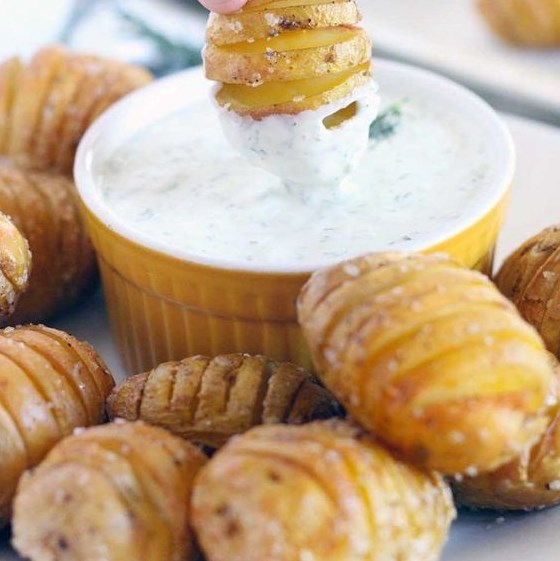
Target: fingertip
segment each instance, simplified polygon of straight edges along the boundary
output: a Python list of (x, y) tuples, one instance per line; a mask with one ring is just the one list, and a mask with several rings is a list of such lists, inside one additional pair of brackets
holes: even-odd
[(209, 10), (213, 12), (224, 14), (232, 13), (242, 8), (247, 2), (247, 0), (199, 0), (201, 4)]

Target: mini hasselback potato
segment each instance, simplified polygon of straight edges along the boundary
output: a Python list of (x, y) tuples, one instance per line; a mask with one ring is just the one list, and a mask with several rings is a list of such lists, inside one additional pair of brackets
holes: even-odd
[(523, 317), (538, 330), (550, 352), (560, 357), (560, 226), (553, 226), (542, 231), (525, 242), (506, 259), (495, 278), (496, 284), (503, 294), (514, 303)]
[(273, 114), (296, 114), (306, 110), (313, 110), (325, 104), (343, 100), (371, 79), (371, 42), (366, 32), (357, 26), (360, 16), (355, 0), (338, 0), (326, 2), (279, 2), (278, 1), (248, 2), (242, 10), (228, 15), (211, 15), (207, 28), (207, 43), (204, 50), (204, 64), (207, 77), (222, 84), (215, 94), (218, 104), (241, 115), (249, 115), (258, 120)]
[(41, 326), (27, 326), (0, 330), (0, 527), (8, 521), (12, 499), (18, 480), (25, 470), (39, 463), (54, 445), (76, 428), (101, 423), (104, 417), (106, 399), (114, 385), (114, 380), (101, 359), (90, 346), (61, 331)]
[(0, 319), (13, 313), (15, 306), (20, 295), (27, 288), (31, 267), (31, 256), (27, 241), (13, 223), (10, 218), (0, 212)]
[(159, 428), (143, 424), (122, 422), (81, 431), (65, 439), (52, 450), (43, 463), (22, 478), (14, 504), (13, 543), (19, 553), (32, 561), (187, 561), (195, 558), (195, 549), (189, 527), (191, 492), (194, 476), (207, 459), (196, 447)]
[(301, 292), (298, 304), (299, 318), (320, 377), (356, 420), (413, 461), (448, 474), (489, 471), (514, 458), (539, 438), (546, 426), (545, 405), (553, 390), (554, 377), (547, 353), (540, 338), (484, 275), (463, 268), (443, 255), (380, 253), (361, 257), (318, 272), (312, 276)]
[(199, 543), (208, 561), (279, 561), (310, 560), (333, 561), (381, 560), (418, 561), (436, 560), (446, 539), (449, 526), (455, 514), (449, 489), (439, 475), (422, 471), (398, 460), (360, 429), (344, 421), (324, 421), (298, 426), (274, 425), (257, 427), (227, 443), (200, 472), (193, 493), (193, 524)]
[(98, 57), (74, 53), (61, 46), (49, 46), (38, 51), (28, 63), (23, 63), (16, 58), (9, 60), (0, 66), (0, 153), (10, 157), (17, 165), (40, 171), (57, 171), (71, 176), (75, 152), (79, 141), (91, 122), (108, 106), (127, 93), (149, 82), (152, 78), (144, 69)]
[(479, 9), (494, 32), (504, 40), (513, 44), (534, 47), (552, 47), (560, 45), (560, 3), (556, 0), (478, 0)]
[[(502, 510), (528, 510), (539, 509), (560, 503), (560, 404), (557, 396), (547, 413), (548, 425), (544, 434), (534, 446), (527, 449), (517, 458), (494, 471), (471, 477), (462, 477), (453, 482), (454, 493), (458, 503), (464, 506)], [(557, 387), (560, 387), (560, 370), (555, 358), (554, 365), (556, 369)]]
[(8, 160), (0, 160), (0, 210), (10, 216), (15, 224), (27, 239), (33, 258), (33, 264), (28, 290), (23, 294), (13, 317), (0, 322), (13, 324), (42, 321), (73, 306), (86, 294), (90, 292), (97, 278), (97, 269), (94, 251), (81, 218), (76, 190), (72, 181), (64, 176), (50, 173), (35, 173), (19, 169)]
[(258, 424), (286, 423), (297, 424), (316, 419), (333, 417), (341, 414), (341, 408), (328, 391), (321, 386), (309, 372), (292, 364), (277, 362), (262, 356), (253, 356), (241, 354), (231, 354), (214, 357), (194, 356), (181, 361), (164, 363), (151, 371), (129, 378), (114, 390), (108, 400), (109, 417), (131, 420), (140, 419), (154, 425), (161, 426), (182, 437), (210, 448), (218, 448), (232, 436), (241, 433)]

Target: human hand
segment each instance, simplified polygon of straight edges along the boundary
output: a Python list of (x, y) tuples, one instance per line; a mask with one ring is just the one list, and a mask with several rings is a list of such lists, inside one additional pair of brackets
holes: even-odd
[(200, 3), (209, 10), (213, 12), (222, 13), (230, 13), (240, 9), (247, 3), (247, 0), (199, 0)]

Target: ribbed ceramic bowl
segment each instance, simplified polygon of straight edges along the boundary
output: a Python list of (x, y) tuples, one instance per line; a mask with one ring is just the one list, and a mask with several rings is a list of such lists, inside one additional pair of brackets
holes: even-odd
[[(312, 271), (233, 269), (220, 262), (203, 262), (187, 254), (165, 246), (132, 229), (108, 208), (95, 181), (95, 162), (105, 159), (128, 138), (147, 125), (208, 94), (210, 85), (203, 78), (201, 69), (194, 69), (164, 79), (122, 100), (92, 126), (79, 147), (75, 169), (75, 175), (89, 231), (97, 250), (110, 320), (128, 371), (134, 374), (166, 360), (180, 359), (193, 354), (211, 354), (230, 352), (259, 353), (309, 366), (308, 354), (296, 319), (295, 301), (300, 288)], [(412, 250), (447, 252), (466, 265), (481, 270), (489, 270), (513, 175), (515, 156), (510, 135), (491, 109), (473, 94), (451, 82), (424, 71), (393, 63), (376, 61), (376, 74), (382, 88), (385, 81), (404, 81), (411, 93), (428, 91), (434, 103), (444, 104), (465, 113), (477, 123), (478, 134), (489, 136), (494, 149), (496, 170), (490, 175), (496, 179), (484, 187), (483, 202), (459, 223), (445, 231), (434, 232), (430, 239), (419, 240)], [(372, 240), (371, 251), (383, 250)]]

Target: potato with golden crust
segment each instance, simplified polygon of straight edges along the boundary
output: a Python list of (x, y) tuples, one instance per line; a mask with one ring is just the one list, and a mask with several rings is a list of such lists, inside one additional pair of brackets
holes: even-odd
[(215, 93), (218, 104), (241, 115), (249, 115), (258, 120), (273, 114), (295, 114), (346, 98), (358, 87), (371, 80), (371, 42), (365, 31), (355, 25), (361, 18), (354, 0), (318, 1), (299, 0), (283, 2), (274, 1), (250, 2), (240, 11), (233, 14), (211, 16), (207, 28), (207, 43), (203, 53), (206, 76), (223, 84)]
[(22, 296), (14, 315), (6, 320), (0, 319), (0, 324), (13, 324), (42, 321), (73, 306), (91, 291), (97, 279), (97, 268), (95, 255), (80, 214), (77, 194), (73, 182), (64, 176), (50, 173), (38, 173), (20, 170), (9, 161), (0, 159), (0, 210), (8, 215), (27, 239), (33, 256), (33, 266), (28, 289)]
[(523, 317), (538, 330), (549, 350), (559, 358), (560, 354), (560, 226), (553, 226), (542, 231), (525, 242), (506, 259), (495, 278), (495, 282), (502, 293), (514, 303)]
[(344, 421), (323, 421), (300, 426), (275, 425), (258, 427), (232, 440), (218, 452), (197, 477), (193, 494), (193, 524), (199, 543), (208, 561), (285, 561), (302, 560), (341, 561), (398, 559), (402, 561), (432, 561), (438, 558), (455, 514), (449, 489), (439, 475), (423, 471), (399, 461), (356, 426)]
[(121, 422), (85, 430), (65, 439), (52, 450), (42, 464), (22, 477), (14, 504), (13, 544), (20, 554), (33, 561), (188, 561), (195, 558), (195, 548), (189, 527), (190, 513), (190, 498), (194, 477), (206, 460), (205, 456), (194, 446), (157, 427), (153, 427), (140, 422), (128, 423)]
[(457, 502), (464, 506), (502, 510), (532, 510), (560, 504), (560, 404), (558, 400), (560, 385), (560, 368), (556, 359), (551, 354), (551, 358), (556, 374), (557, 386), (556, 397), (552, 400), (547, 412), (548, 424), (546, 431), (537, 443), (526, 450), (518, 457), (494, 471), (471, 477), (462, 477), (453, 482), (453, 489)]
[(560, 46), (560, 3), (556, 0), (478, 0), (478, 6), (481, 13), (492, 30), (501, 38), (507, 42), (517, 45), (522, 45), (532, 47), (553, 47)]
[(8, 522), (12, 499), (18, 481), (25, 470), (38, 464), (55, 444), (78, 427), (94, 425), (103, 421), (105, 413), (105, 401), (114, 385), (114, 380), (102, 360), (88, 344), (79, 341), (64, 332), (42, 326), (27, 326), (0, 330), (0, 474), (0, 527)]
[(40, 171), (57, 171), (71, 176), (75, 152), (79, 141), (94, 118), (123, 95), (151, 81), (149, 73), (140, 68), (99, 57), (75, 53), (61, 46), (49, 46), (38, 51), (27, 64), (16, 58), (10, 59), (0, 66), (0, 153), (10, 157), (18, 166)]
[(31, 267), (31, 255), (27, 241), (8, 216), (0, 212), (0, 318), (11, 315), (22, 292), (27, 288)]
[(445, 256), (390, 253), (379, 253), (365, 256), (316, 272), (302, 290), (298, 304), (298, 315), (320, 378), (357, 421), (414, 462), (450, 474), (489, 471), (509, 461), (538, 440), (546, 428), (546, 404), (553, 390), (554, 374), (541, 339), (483, 274), (465, 269)]
[(327, 390), (322, 387), (308, 371), (289, 363), (280, 363), (262, 356), (252, 356), (244, 354), (231, 354), (214, 357), (196, 356), (177, 362), (165, 363), (148, 372), (129, 378), (114, 390), (108, 400), (109, 417), (131, 420), (139, 419), (164, 428), (184, 438), (212, 449), (219, 448), (232, 436), (246, 431), (255, 425), (281, 423), (299, 424), (316, 419), (329, 418), (342, 414), (342, 409)]

